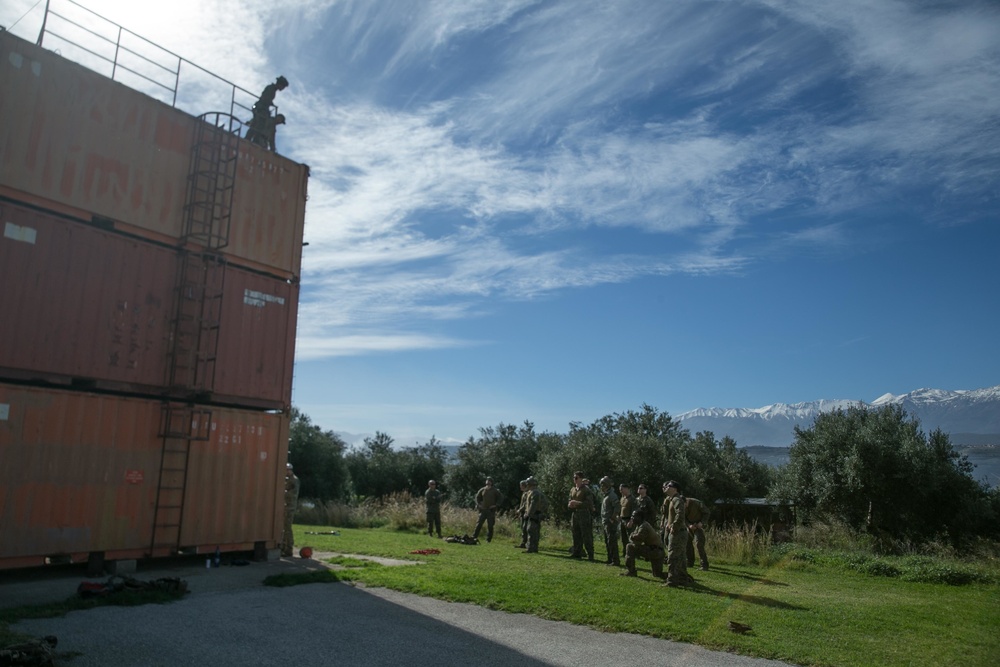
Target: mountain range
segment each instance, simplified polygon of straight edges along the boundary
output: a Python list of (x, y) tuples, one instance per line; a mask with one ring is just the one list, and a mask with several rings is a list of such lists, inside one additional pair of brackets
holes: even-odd
[(919, 389), (903, 395), (885, 394), (870, 403), (858, 400), (828, 399), (792, 404), (775, 404), (759, 408), (701, 408), (680, 414), (675, 417), (689, 432), (710, 431), (718, 438), (728, 435), (741, 446), (788, 447), (794, 440), (794, 426), (809, 428), (818, 414), (857, 405), (876, 407), (892, 404), (902, 406), (910, 417), (918, 420), (924, 433), (929, 433), (938, 427), (949, 435), (954, 445), (1000, 445), (1000, 386), (973, 390), (961, 390)]

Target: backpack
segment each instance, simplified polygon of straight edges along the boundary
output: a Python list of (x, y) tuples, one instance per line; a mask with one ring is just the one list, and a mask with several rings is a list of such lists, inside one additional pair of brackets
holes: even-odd
[(686, 501), (685, 511), (687, 523), (692, 524), (699, 522), (703, 522), (708, 519), (709, 511), (706, 505), (701, 501), (695, 498), (687, 498)]
[(539, 490), (539, 497), (538, 506), (541, 519), (547, 519), (550, 507), (549, 501), (547, 497), (544, 493)]

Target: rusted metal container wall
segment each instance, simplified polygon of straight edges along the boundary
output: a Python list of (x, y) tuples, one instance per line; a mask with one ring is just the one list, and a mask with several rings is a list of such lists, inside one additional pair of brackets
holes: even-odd
[(55, 391), (0, 384), (0, 549), (0, 567), (25, 564), (17, 560), (35, 558), (34, 564), (43, 564), (45, 556), (100, 551), (146, 550), (150, 544), (161, 445), (156, 437), (160, 408), (156, 402), (67, 391)]
[(192, 547), (206, 547), (210, 551), (215, 545), (252, 547), (254, 541), (266, 541), (271, 548), (280, 542), (283, 525), (283, 491), (289, 429), (288, 415), (229, 409), (213, 408), (209, 441), (192, 443), (181, 533), (181, 545)]
[[(6, 32), (0, 30), (0, 156), (0, 194), (89, 220), (93, 215), (113, 221), (119, 229), (168, 243), (181, 241), (184, 230), (184, 208), (190, 157), (197, 119)], [(299, 276), (308, 168), (241, 140), (229, 244), (223, 251), (232, 261), (286, 278)]]
[(226, 271), (225, 286), (220, 323), (220, 340), (213, 387), (215, 400), (267, 408), (283, 409), (291, 406), (292, 375), (294, 366), (294, 347), (298, 307), (299, 285), (246, 271), (230, 265)]
[(100, 383), (105, 388), (158, 394), (165, 383), (177, 266), (177, 251), (0, 201), (0, 304), (0, 378), (43, 380), (66, 383), (76, 378)]
[[(165, 403), (161, 401), (0, 384), (0, 568), (42, 565), (47, 557), (66, 555), (81, 561), (89, 552), (103, 552), (108, 559), (140, 557), (151, 553), (161, 458), (165, 445), (160, 426)], [(271, 549), (281, 540), (281, 491), (287, 457), (288, 415), (212, 407), (207, 441), (191, 441), (184, 496), (184, 512), (176, 550), (200, 552), (251, 548), (258, 542)]]
[[(151, 395), (181, 397), (178, 390), (168, 386), (172, 324), (177, 298), (176, 278), (182, 258), (178, 251), (0, 200), (0, 314), (0, 378), (68, 383), (83, 380), (95, 388)], [(299, 285), (230, 265), (225, 270), (214, 377), (209, 399), (241, 406), (280, 410), (290, 407)]]

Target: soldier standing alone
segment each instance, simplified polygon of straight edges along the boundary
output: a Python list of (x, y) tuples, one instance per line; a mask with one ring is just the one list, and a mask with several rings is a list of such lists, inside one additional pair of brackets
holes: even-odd
[(487, 542), (491, 542), (493, 535), (497, 510), (499, 505), (503, 502), (503, 494), (494, 487), (494, 481), (492, 477), (487, 477), (485, 481), (485, 486), (478, 491), (476, 495), (475, 500), (479, 514), (477, 524), (473, 534), (473, 539), (478, 539), (483, 523), (487, 523)]
[(294, 549), (294, 539), (292, 526), (300, 488), (300, 481), (294, 473), (292, 464), (287, 462), (286, 469), (284, 496), (284, 526), (281, 550), (281, 555), (285, 557), (293, 557)]
[(441, 505), (442, 495), (438, 488), (435, 480), (429, 480), (428, 484), (428, 488), (425, 492), (426, 515), (428, 535), (433, 537), (434, 529), (436, 529), (437, 537), (441, 539)]

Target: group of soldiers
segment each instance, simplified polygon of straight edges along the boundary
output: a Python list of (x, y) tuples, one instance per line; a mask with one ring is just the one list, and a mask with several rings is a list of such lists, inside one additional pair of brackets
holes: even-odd
[[(660, 511), (659, 531), (655, 526), (657, 514), (653, 500), (648, 497), (645, 483), (638, 486), (638, 495), (633, 495), (628, 484), (620, 484), (616, 495), (612, 479), (605, 475), (599, 483), (601, 497), (599, 515), (606, 549), (608, 565), (620, 566), (619, 538), (625, 555), (625, 570), (623, 576), (637, 576), (636, 558), (649, 560), (653, 576), (665, 579), (665, 585), (671, 587), (685, 586), (694, 582), (687, 569), (695, 565), (695, 550), (699, 556), (701, 570), (708, 570), (709, 565), (705, 547), (704, 523), (709, 513), (707, 506), (698, 499), (684, 497), (678, 482), (671, 480), (663, 484), (664, 499)], [(594, 541), (593, 518), (598, 506), (597, 494), (581, 470), (574, 473), (574, 485), (570, 492), (567, 506), (570, 511), (573, 542), (569, 557), (582, 559), (585, 551), (588, 560), (594, 561)]]
[[(708, 570), (704, 527), (709, 515), (708, 507), (696, 498), (685, 498), (676, 480), (663, 483), (664, 496), (657, 530), (657, 511), (644, 483), (638, 485), (635, 496), (627, 483), (620, 484), (616, 492), (611, 477), (605, 476), (599, 481), (599, 493), (580, 470), (574, 473), (568, 504), (573, 541), (569, 558), (594, 560), (594, 517), (598, 515), (606, 549), (608, 565), (621, 566), (620, 552), (625, 552), (624, 576), (637, 576), (636, 558), (649, 560), (653, 576), (666, 580), (664, 585), (672, 587), (690, 585), (694, 580), (688, 573), (688, 567), (694, 567), (697, 552), (701, 570)], [(517, 546), (527, 553), (538, 553), (541, 522), (548, 518), (549, 502), (533, 476), (520, 482), (521, 497), (516, 509), (521, 528), (521, 543)], [(485, 524), (487, 542), (492, 542), (497, 511), (504, 501), (504, 495), (496, 488), (492, 477), (488, 477), (474, 499), (479, 515), (472, 539), (477, 541)], [(441, 537), (440, 510), (442, 495), (435, 480), (431, 480), (425, 493), (428, 535)]]

